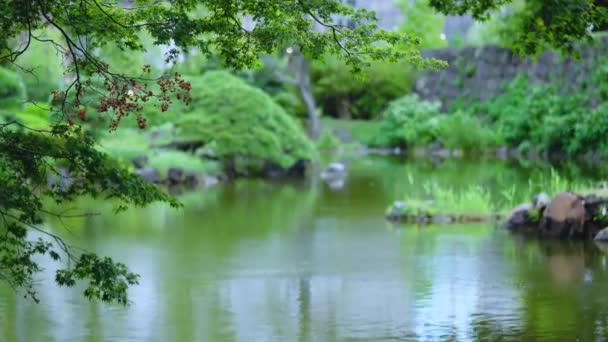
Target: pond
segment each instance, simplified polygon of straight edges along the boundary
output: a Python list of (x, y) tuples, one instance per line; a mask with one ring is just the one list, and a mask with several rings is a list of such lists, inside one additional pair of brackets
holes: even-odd
[[(425, 181), (433, 181), (457, 190), (475, 183), (488, 188), (497, 204), (505, 198), (505, 189), (524, 194), (532, 186), (543, 187), (543, 176), (551, 172), (543, 166), (493, 160), (472, 162), (452, 160), (441, 162), (402, 160), (386, 157), (357, 157), (347, 160), (349, 175), (343, 187), (333, 189), (321, 181), (279, 182), (243, 180), (183, 195), (184, 209), (173, 210), (160, 205), (113, 215), (110, 207), (84, 201), (81, 208), (103, 214), (64, 222), (50, 221), (51, 228), (65, 236), (71, 243), (121, 260), (141, 275), (140, 284), (130, 290), (131, 305), (127, 307), (87, 302), (78, 290), (39, 285), (40, 305), (25, 299), (6, 288), (0, 288), (0, 341), (293, 341), (560, 340), (604, 340), (608, 338), (608, 268), (603, 250), (592, 243), (541, 242), (512, 235), (490, 224), (435, 226), (398, 226), (387, 223), (382, 216), (388, 204), (407, 195), (423, 194)], [(555, 173), (565, 180), (587, 182), (600, 180), (603, 174), (567, 165)], [(45, 261), (45, 277), (52, 277), (53, 265)]]

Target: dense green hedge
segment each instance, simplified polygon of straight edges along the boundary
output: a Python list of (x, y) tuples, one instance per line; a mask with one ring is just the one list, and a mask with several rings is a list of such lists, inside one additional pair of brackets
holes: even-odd
[(420, 100), (417, 95), (411, 94), (392, 102), (383, 114), (383, 120), (376, 138), (372, 140), (373, 145), (407, 147), (428, 145), (436, 141), (440, 142), (445, 147), (467, 151), (475, 151), (497, 147), (502, 141), (502, 137), (472, 114), (467, 112), (460, 111), (447, 115), (440, 112), (441, 103)]
[(301, 160), (311, 160), (315, 158), (315, 152), (312, 144), (294, 120), (263, 91), (249, 85), (243, 80), (224, 71), (211, 71), (199, 78), (191, 79), (193, 102), (185, 108), (175, 124), (179, 131), (177, 140), (191, 142), (199, 142), (205, 145), (202, 152), (208, 157), (217, 158), (227, 167), (241, 173), (257, 173), (270, 164), (288, 168)]

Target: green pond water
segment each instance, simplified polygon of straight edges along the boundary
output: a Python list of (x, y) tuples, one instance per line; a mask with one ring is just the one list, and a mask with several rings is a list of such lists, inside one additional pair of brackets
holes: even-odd
[[(88, 302), (80, 294), (81, 289), (68, 289), (45, 285), (55, 266), (46, 260), (38, 289), (41, 301), (38, 305), (5, 287), (0, 287), (0, 341), (442, 341), (446, 340), (515, 341), (599, 341), (608, 339), (608, 268), (603, 250), (592, 243), (541, 242), (512, 235), (490, 224), (417, 227), (391, 225), (382, 218), (388, 204), (407, 195), (424, 196), (427, 181), (458, 190), (477, 184), (488, 189), (497, 205), (504, 204), (506, 194), (525, 197), (531, 188), (548, 186), (550, 170), (539, 166), (495, 161), (448, 161), (441, 163), (393, 159), (386, 157), (357, 157), (347, 160), (349, 175), (341, 189), (329, 187), (324, 181), (274, 182), (244, 180), (182, 195), (185, 208), (176, 211), (159, 205), (114, 215), (110, 206), (84, 201), (78, 208), (102, 213), (98, 216), (67, 220), (64, 225), (51, 219), (48, 226), (74, 244), (121, 260), (141, 275), (140, 285), (130, 289), (130, 307)], [(603, 180), (599, 172), (567, 166), (556, 173), (564, 180), (582, 183)]]

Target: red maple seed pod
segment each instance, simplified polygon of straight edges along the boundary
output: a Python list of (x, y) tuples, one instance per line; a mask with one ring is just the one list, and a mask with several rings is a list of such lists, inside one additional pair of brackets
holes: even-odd
[(78, 116), (82, 122), (86, 121), (86, 110), (85, 108), (81, 108), (78, 112)]
[(139, 116), (137, 117), (138, 127), (141, 129), (145, 129), (146, 127), (146, 119), (141, 116)]

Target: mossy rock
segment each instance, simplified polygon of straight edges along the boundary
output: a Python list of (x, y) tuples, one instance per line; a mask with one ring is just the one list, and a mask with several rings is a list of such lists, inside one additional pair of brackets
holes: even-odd
[(270, 166), (288, 169), (303, 162), (316, 159), (316, 153), (313, 145), (293, 118), (288, 115), (268, 94), (225, 71), (211, 71), (192, 81), (192, 92), (193, 102), (182, 113), (176, 124), (178, 132), (176, 142), (199, 142), (207, 149), (206, 154), (221, 161), (225, 169), (238, 175), (259, 175)]

